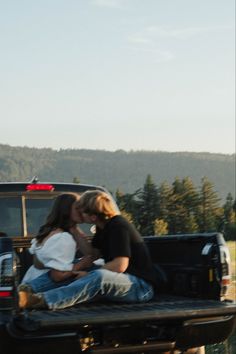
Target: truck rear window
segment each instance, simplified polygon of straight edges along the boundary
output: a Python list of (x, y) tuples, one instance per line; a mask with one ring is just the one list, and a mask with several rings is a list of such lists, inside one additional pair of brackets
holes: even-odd
[[(38, 232), (40, 227), (45, 223), (47, 216), (52, 206), (55, 196), (46, 196), (42, 197), (21, 195), (22, 196), (8, 196), (6, 197), (0, 196), (0, 232), (4, 232), (10, 237), (31, 237), (35, 236)], [(94, 234), (95, 230), (93, 225), (85, 224), (81, 224), (80, 227), (86, 235), (91, 236)]]
[(32, 235), (36, 235), (41, 225), (45, 224), (46, 218), (53, 203), (53, 199), (26, 199), (25, 202), (26, 218), (27, 230), (27, 234)]
[(5, 233), (9, 236), (13, 236), (22, 235), (23, 231), (22, 218), (22, 202), (20, 197), (1, 197), (0, 200), (0, 231)]

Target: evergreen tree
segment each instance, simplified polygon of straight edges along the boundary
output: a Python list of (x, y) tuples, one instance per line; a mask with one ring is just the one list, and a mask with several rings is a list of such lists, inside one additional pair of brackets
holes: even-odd
[(220, 219), (222, 216), (222, 208), (220, 208), (219, 203), (220, 199), (218, 198), (217, 194), (214, 190), (213, 184), (209, 181), (207, 177), (203, 177), (201, 181), (200, 193), (199, 194), (200, 196), (199, 211), (197, 216), (198, 220), (198, 224), (201, 232), (217, 231), (220, 223)]
[(173, 193), (172, 192), (172, 188), (168, 183), (167, 181), (164, 181), (160, 186), (158, 189), (158, 216), (159, 218), (164, 220), (168, 225), (169, 220), (169, 216), (170, 206), (171, 206)]
[(182, 232), (187, 233), (194, 233), (198, 231), (197, 219), (196, 217), (197, 211), (199, 204), (199, 195), (195, 187), (191, 178), (189, 177), (185, 177), (182, 181), (183, 188), (182, 191), (182, 200), (185, 211), (184, 216), (182, 222)]
[(233, 205), (233, 209), (236, 214), (236, 200), (235, 198)]
[(197, 207), (199, 203), (199, 197), (195, 187), (190, 177), (186, 177), (182, 180), (176, 177), (172, 185), (172, 189), (171, 204), (169, 208), (169, 231), (171, 234), (182, 233), (194, 233), (198, 231), (198, 227), (196, 219), (196, 213)]
[(224, 218), (226, 223), (233, 223), (235, 221), (235, 217), (234, 204), (233, 198), (231, 193), (228, 193), (225, 204), (223, 205), (224, 213)]
[(223, 205), (224, 215), (223, 224), (224, 222), (224, 229), (225, 239), (228, 240), (236, 240), (236, 218), (235, 201), (233, 201), (233, 198), (231, 193), (228, 193), (225, 204)]
[(183, 221), (184, 222), (184, 226), (182, 230), (182, 233), (195, 233), (199, 231), (199, 229), (196, 218), (193, 214), (189, 214), (191, 215), (186, 215), (186, 216)]
[(169, 232), (172, 234), (183, 233), (183, 222), (186, 212), (183, 202), (183, 198), (184, 190), (183, 185), (179, 178), (177, 176), (172, 184), (172, 189), (171, 204), (169, 210)]
[(139, 229), (142, 235), (153, 235), (154, 233), (154, 227), (155, 221), (158, 215), (158, 195), (157, 188), (152, 179), (151, 175), (147, 175), (147, 177), (144, 185), (142, 190), (139, 193), (139, 200), (138, 204), (139, 208), (139, 215), (138, 217)]
[(183, 193), (183, 203), (188, 212), (189, 215), (191, 215), (195, 214), (197, 209), (199, 205), (199, 195), (197, 190), (193, 183), (192, 179), (190, 177), (186, 177), (182, 179)]
[(137, 228), (138, 226), (138, 219), (137, 221), (138, 215), (138, 203), (136, 199), (135, 199), (139, 191), (134, 192), (133, 194), (128, 194), (130, 193), (125, 194), (118, 189), (117, 188), (115, 195), (116, 201), (119, 208), (121, 212), (121, 214), (134, 223)]

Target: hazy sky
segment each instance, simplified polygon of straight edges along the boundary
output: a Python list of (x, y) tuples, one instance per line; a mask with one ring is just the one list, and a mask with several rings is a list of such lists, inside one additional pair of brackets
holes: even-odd
[(0, 0), (0, 143), (15, 146), (50, 147), (54, 149), (77, 148), (114, 150), (121, 149), (128, 150), (203, 151), (226, 153), (235, 153), (235, 0)]

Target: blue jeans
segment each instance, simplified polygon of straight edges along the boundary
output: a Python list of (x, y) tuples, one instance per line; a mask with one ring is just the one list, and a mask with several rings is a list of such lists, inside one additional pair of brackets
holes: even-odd
[[(133, 275), (125, 273), (118, 273), (103, 269), (91, 270), (86, 276), (64, 285), (57, 288), (46, 291), (41, 290), (49, 309), (61, 309), (72, 306), (79, 303), (91, 301), (100, 297), (109, 301), (133, 303), (134, 302), (145, 302), (149, 300), (153, 297), (154, 293), (152, 286), (144, 280)], [(43, 289), (44, 285), (39, 283), (45, 281), (44, 274), (33, 281), (29, 283), (35, 292), (39, 289)]]
[[(39, 293), (54, 289), (70, 284), (70, 283), (75, 280), (73, 278), (69, 278), (63, 281), (56, 282), (52, 279), (50, 275), (50, 271), (49, 271), (45, 273), (32, 280), (28, 281), (25, 281), (24, 284), (29, 284), (32, 289), (34, 293)], [(86, 271), (90, 271), (101, 268), (99, 267), (101, 266), (93, 265)]]

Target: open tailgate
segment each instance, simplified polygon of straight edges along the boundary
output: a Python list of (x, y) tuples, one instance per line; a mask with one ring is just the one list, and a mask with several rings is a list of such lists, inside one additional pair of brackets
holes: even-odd
[(25, 311), (14, 317), (12, 323), (20, 328), (30, 332), (48, 328), (70, 328), (74, 326), (97, 325), (128, 323), (139, 321), (165, 321), (180, 320), (184, 321), (192, 319), (211, 317), (228, 316), (236, 316), (236, 303), (227, 301), (203, 300), (196, 299), (168, 297), (168, 299), (163, 298), (157, 301), (153, 301), (143, 304), (108, 304), (100, 303), (74, 306), (68, 309), (52, 311), (53, 310), (41, 310)]

